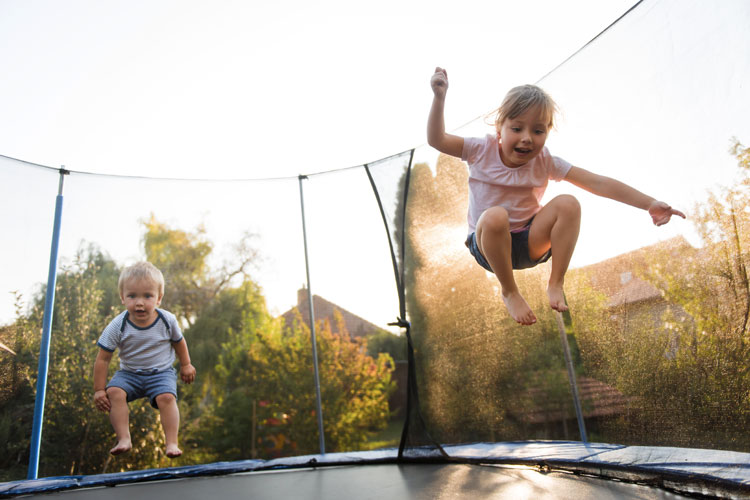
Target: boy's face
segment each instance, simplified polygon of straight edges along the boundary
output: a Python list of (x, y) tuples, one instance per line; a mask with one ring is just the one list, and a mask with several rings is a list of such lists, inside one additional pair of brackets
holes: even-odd
[(140, 279), (138, 280), (129, 280), (124, 283), (121, 295), (121, 299), (123, 304), (127, 309), (130, 315), (129, 319), (137, 326), (144, 328), (149, 326), (156, 320), (157, 316), (156, 307), (160, 306), (162, 296), (159, 292), (159, 285), (152, 281), (147, 279)]
[(508, 118), (501, 125), (498, 131), (500, 139), (500, 156), (505, 165), (512, 168), (520, 167), (529, 162), (541, 152), (546, 141), (548, 131), (548, 127), (538, 108), (530, 108), (520, 115), (512, 119)]

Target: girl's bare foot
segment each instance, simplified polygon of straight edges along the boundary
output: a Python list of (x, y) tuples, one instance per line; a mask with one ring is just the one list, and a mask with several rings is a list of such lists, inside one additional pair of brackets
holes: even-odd
[(512, 318), (519, 323), (523, 325), (530, 325), (536, 323), (536, 318), (533, 312), (525, 300), (518, 291), (516, 291), (506, 295), (503, 292), (502, 297), (504, 302)]
[(132, 446), (131, 441), (128, 437), (128, 439), (119, 440), (115, 447), (110, 450), (110, 453), (115, 456), (130, 451)]
[(181, 456), (182, 452), (176, 444), (171, 444), (166, 446), (166, 453), (167, 457), (171, 458), (175, 458)]
[(565, 302), (563, 290), (562, 286), (552, 285), (550, 284), (547, 289), (547, 292), (551, 308), (559, 312), (563, 312), (569, 309)]

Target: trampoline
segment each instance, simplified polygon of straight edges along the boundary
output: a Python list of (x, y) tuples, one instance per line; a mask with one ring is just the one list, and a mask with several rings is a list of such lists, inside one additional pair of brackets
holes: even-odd
[(196, 499), (219, 495), (223, 498), (273, 499), (300, 498), (316, 499), (377, 498), (511, 498), (526, 499), (685, 498), (701, 496), (742, 497), (750, 491), (750, 454), (719, 451), (648, 447), (631, 447), (597, 444), (584, 445), (579, 442), (519, 442), (494, 444), (484, 443), (444, 447), (452, 458), (448, 460), (399, 460), (397, 450), (387, 450), (292, 457), (267, 461), (250, 460), (124, 473), (74, 477), (49, 478), (0, 484), (0, 495), (47, 498), (53, 492), (66, 498), (131, 498), (135, 496)]
[[(9, 200), (7, 235), (10, 244), (0, 271), (11, 290), (27, 290), (42, 279), (49, 258), (49, 283), (54, 285), (59, 267), (62, 284), (59, 290), (79, 290), (81, 285), (109, 278), (119, 264), (143, 253), (144, 226), (176, 234), (211, 257), (200, 263), (223, 269), (234, 264), (225, 281), (207, 279), (180, 299), (184, 332), (206, 361), (197, 371), (211, 374), (200, 390), (186, 393), (183, 428), (190, 445), (178, 461), (168, 462), (150, 451), (157, 427), (152, 414), (139, 410), (131, 457), (108, 458), (104, 417), (88, 413), (86, 369), (71, 378), (73, 361), (90, 358), (97, 334), (66, 311), (105, 315), (113, 299), (97, 288), (94, 306), (82, 307), (77, 295), (55, 295), (55, 285), (29, 305), (28, 315), (0, 329), (0, 357), (25, 352), (8, 338), (40, 348), (40, 368), (49, 356), (65, 356), (61, 375), (38, 370), (36, 403), (43, 411), (45, 382), (51, 389), (45, 418), (34, 412), (34, 431), (29, 435), (33, 389), (22, 381), (1, 395), (17, 405), (0, 406), (1, 423), (31, 443), (29, 479), (0, 483), (0, 498), (750, 498), (750, 289), (746, 286), (750, 223), (746, 206), (734, 206), (732, 200), (750, 200), (750, 4), (741, 0), (708, 5), (677, 0), (643, 0), (568, 59), (538, 80), (565, 110), (566, 119), (549, 141), (550, 148), (595, 164), (596, 158), (585, 158), (589, 143), (605, 143), (617, 150), (602, 173), (627, 178), (637, 168), (633, 184), (664, 192), (677, 208), (694, 207), (695, 228), (673, 224), (657, 230), (635, 221), (631, 209), (580, 196), (585, 217), (575, 259), (566, 279), (566, 298), (572, 310), (562, 316), (546, 309), (543, 265), (516, 278), (534, 311), (540, 311), (538, 324), (519, 328), (501, 309), (496, 280), (477, 267), (464, 247), (467, 173), (462, 163), (422, 145), (364, 165), (288, 178), (213, 180), (102, 175), (36, 164), (0, 155), (0, 200)], [(295, 358), (297, 365), (269, 383), (259, 375), (289, 368), (263, 365), (285, 337), (310, 350)], [(403, 340), (403, 361), (382, 351), (366, 356), (357, 329)], [(401, 437), (379, 449), (343, 428), (382, 428), (396, 417)], [(345, 412), (340, 395), (373, 396), (369, 412)], [(361, 362), (359, 373), (343, 370), (339, 347), (345, 338), (350, 359)], [(483, 116), (456, 131), (467, 136), (486, 132)], [(190, 310), (192, 300), (219, 281), (218, 292)], [(63, 264), (58, 266), (57, 247), (47, 255), (51, 219)], [(705, 194), (706, 171), (724, 189)], [(625, 242), (628, 247), (616, 253), (600, 243)], [(370, 383), (360, 394), (353, 384), (368, 374)], [(718, 50), (736, 50), (736, 58), (716, 58)], [(659, 138), (659, 148), (644, 145), (644, 137)], [(601, 107), (607, 106), (607, 127), (602, 126)], [(391, 398), (396, 384), (402, 393), (396, 404)], [(55, 383), (69, 399), (55, 398)], [(232, 258), (218, 250), (232, 248)]]

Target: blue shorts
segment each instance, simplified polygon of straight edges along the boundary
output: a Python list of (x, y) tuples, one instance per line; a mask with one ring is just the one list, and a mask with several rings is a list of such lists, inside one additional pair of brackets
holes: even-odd
[[(528, 236), (532, 218), (522, 231), (516, 232), (511, 232), (512, 244), (511, 254), (512, 264), (512, 268), (517, 270), (531, 268), (539, 264), (547, 261), (551, 256), (551, 249), (549, 250), (537, 260), (532, 260), (529, 255)], [(476, 240), (475, 232), (472, 232), (467, 238), (465, 244), (478, 263), (489, 272), (494, 272), (488, 262), (479, 249)]]
[(173, 367), (169, 369), (152, 373), (145, 373), (122, 370), (117, 371), (107, 385), (107, 388), (112, 387), (117, 387), (125, 391), (127, 395), (127, 403), (140, 398), (148, 397), (152, 407), (157, 408), (156, 397), (161, 394), (168, 393), (173, 394), (177, 399), (177, 382), (176, 371)]

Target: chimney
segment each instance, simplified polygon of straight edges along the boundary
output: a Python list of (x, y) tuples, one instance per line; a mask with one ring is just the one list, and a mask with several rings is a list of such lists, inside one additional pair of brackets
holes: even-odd
[(298, 299), (297, 300), (297, 304), (298, 308), (303, 305), (307, 306), (308, 302), (308, 292), (305, 285), (303, 283), (302, 287), (298, 291), (297, 295)]

